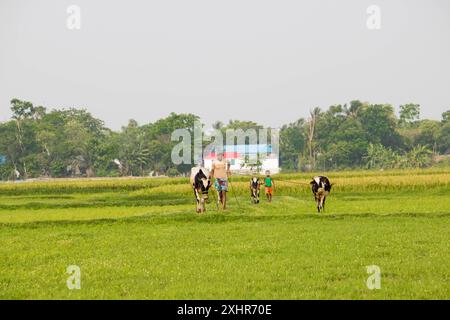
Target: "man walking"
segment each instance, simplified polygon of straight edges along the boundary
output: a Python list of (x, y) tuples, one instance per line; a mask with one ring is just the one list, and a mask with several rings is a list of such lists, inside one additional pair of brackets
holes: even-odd
[(224, 211), (226, 209), (226, 205), (228, 186), (228, 178), (231, 174), (230, 169), (230, 164), (223, 158), (223, 154), (219, 153), (217, 156), (217, 160), (213, 162), (212, 166), (211, 175), (215, 180), (214, 184), (217, 191), (219, 195), (219, 199)]
[(273, 192), (274, 186), (275, 186), (269, 170), (266, 171), (265, 184), (265, 191), (267, 198), (269, 202), (272, 202)]

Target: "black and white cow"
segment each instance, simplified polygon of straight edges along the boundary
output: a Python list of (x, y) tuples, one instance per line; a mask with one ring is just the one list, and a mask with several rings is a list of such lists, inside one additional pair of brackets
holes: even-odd
[(205, 202), (208, 198), (208, 192), (211, 185), (210, 174), (208, 170), (201, 166), (197, 166), (193, 168), (192, 167), (191, 172), (190, 181), (193, 188), (196, 201), (196, 209), (197, 213), (206, 212)]
[(259, 203), (260, 189), (261, 184), (259, 178), (255, 177), (253, 177), (250, 182), (250, 186), (252, 203), (257, 204)]
[(315, 197), (315, 200), (317, 205), (317, 209), (319, 213), (323, 210), (325, 209), (325, 204), (326, 198), (329, 194), (331, 190), (332, 185), (327, 177), (323, 176), (317, 176), (313, 178), (313, 179), (310, 183), (312, 186), (312, 191)]

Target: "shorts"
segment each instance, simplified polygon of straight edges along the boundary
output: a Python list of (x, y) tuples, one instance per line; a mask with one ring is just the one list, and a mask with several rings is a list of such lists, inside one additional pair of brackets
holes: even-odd
[(218, 192), (223, 191), (227, 192), (228, 190), (228, 183), (227, 179), (221, 179), (217, 178), (216, 180), (215, 178), (215, 185), (214, 183), (215, 188)]
[(273, 195), (273, 187), (265, 187), (265, 193), (268, 195)]

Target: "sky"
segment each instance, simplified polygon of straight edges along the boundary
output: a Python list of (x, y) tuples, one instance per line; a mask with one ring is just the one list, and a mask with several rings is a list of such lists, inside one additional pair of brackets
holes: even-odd
[[(440, 119), (443, 112), (450, 109), (450, 0), (306, 0), (129, 0), (125, 1), (101, 0), (0, 0), (0, 122), (10, 118), (10, 99), (17, 98), (50, 108), (76, 107), (85, 108), (113, 129), (119, 129), (131, 119), (135, 119), (141, 124), (152, 122), (173, 112), (198, 114), (208, 126), (217, 120), (227, 123), (229, 119), (251, 120), (273, 128), (307, 116), (311, 108), (318, 107), (325, 109), (334, 104), (343, 104), (355, 99), (375, 103), (389, 103), (395, 106), (411, 102), (421, 104), (422, 118)], [(80, 7), (81, 29), (70, 30), (67, 26), (67, 9), (71, 4)], [(380, 29), (368, 29), (367, 20), (372, 16), (366, 12), (371, 4), (380, 8)]]

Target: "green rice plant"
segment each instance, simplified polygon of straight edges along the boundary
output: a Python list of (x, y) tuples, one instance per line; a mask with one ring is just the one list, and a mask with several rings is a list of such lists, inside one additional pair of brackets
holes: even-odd
[[(450, 299), (449, 279), (450, 205), (449, 171), (429, 170), (331, 172), (327, 174), (334, 185), (325, 212), (317, 214), (309, 183), (313, 174), (275, 174), (275, 200), (269, 204), (262, 196), (260, 205), (250, 204), (249, 176), (232, 176), (227, 211), (218, 210), (211, 201), (205, 214), (196, 214), (193, 194), (187, 178), (131, 178), (51, 181), (0, 184), (0, 299), (306, 299)], [(366, 265), (378, 264), (382, 271), (382, 290), (368, 290), (365, 283), (367, 278)], [(82, 290), (68, 290), (66, 268), (73, 264), (80, 265), (82, 272)]]

